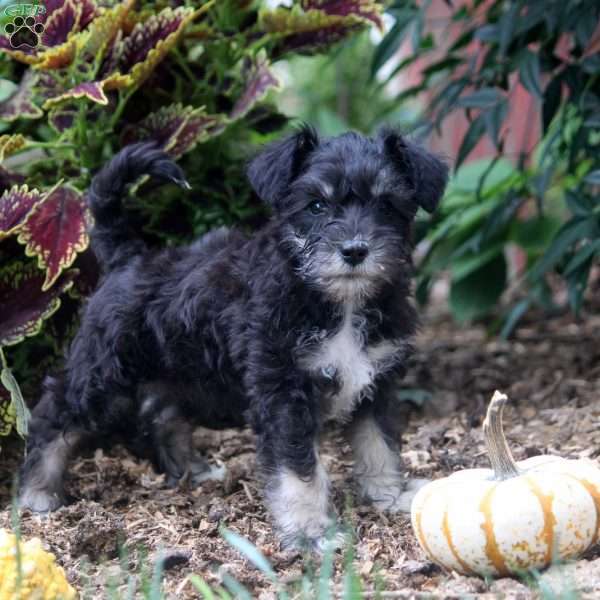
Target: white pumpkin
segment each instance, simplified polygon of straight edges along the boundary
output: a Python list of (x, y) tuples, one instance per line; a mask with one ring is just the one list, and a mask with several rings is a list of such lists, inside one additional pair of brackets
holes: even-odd
[(544, 567), (555, 561), (575, 558), (597, 541), (600, 527), (600, 470), (589, 460), (569, 460), (554, 456), (538, 456), (516, 463), (509, 450), (502, 429), (502, 412), (508, 397), (496, 391), (489, 406), (483, 426), (484, 437), (492, 469), (467, 469), (428, 484), (419, 490), (413, 501), (411, 510), (412, 526), (421, 547), (432, 560), (444, 567), (466, 575), (501, 576)]

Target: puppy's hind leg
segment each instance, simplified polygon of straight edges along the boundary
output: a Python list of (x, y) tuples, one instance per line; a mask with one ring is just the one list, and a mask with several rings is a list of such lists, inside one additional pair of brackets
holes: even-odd
[(82, 429), (69, 424), (69, 413), (63, 398), (62, 384), (58, 379), (48, 378), (45, 382), (45, 393), (33, 411), (27, 443), (27, 455), (20, 474), (21, 479), (20, 484), (19, 505), (24, 508), (28, 508), (35, 512), (45, 512), (52, 511), (65, 504), (66, 498), (63, 485), (68, 459), (78, 446), (83, 436)]
[(150, 420), (151, 436), (154, 446), (154, 460), (157, 470), (166, 474), (167, 485), (174, 486), (184, 482), (188, 482), (195, 486), (204, 481), (212, 479), (221, 480), (224, 476), (224, 469), (212, 467), (204, 457), (193, 447), (193, 425), (182, 417), (175, 405), (164, 406), (155, 396), (146, 398), (142, 406), (142, 417), (147, 421), (150, 412), (154, 415)]

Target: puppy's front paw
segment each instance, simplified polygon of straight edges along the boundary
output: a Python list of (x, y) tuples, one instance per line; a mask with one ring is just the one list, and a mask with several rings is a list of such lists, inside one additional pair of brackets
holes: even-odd
[(328, 493), (329, 482), (323, 466), (319, 463), (310, 477), (302, 478), (288, 469), (283, 469), (267, 484), (266, 493), (267, 501), (281, 538), (283, 549), (309, 550), (320, 553), (326, 549), (330, 539), (333, 543), (342, 541), (342, 537), (336, 535), (336, 521), (332, 514)]
[(200, 468), (196, 463), (192, 463), (190, 469), (190, 480), (193, 486), (197, 486), (206, 481), (224, 481), (227, 472), (224, 465), (214, 466), (209, 464), (207, 468)]
[(410, 513), (412, 501), (420, 488), (430, 482), (426, 479), (414, 479), (404, 480), (393, 478), (386, 480), (383, 478), (375, 479), (362, 482), (363, 494), (378, 510), (394, 513), (403, 512)]
[(52, 492), (45, 490), (25, 487), (21, 492), (18, 502), (20, 508), (27, 509), (37, 513), (47, 513), (58, 509), (66, 503), (66, 498), (63, 492)]
[(302, 552), (308, 551), (320, 555), (344, 547), (349, 541), (350, 537), (348, 533), (340, 530), (334, 518), (329, 518), (319, 526), (309, 528), (308, 531), (288, 532), (282, 533), (281, 540), (281, 545), (284, 550), (294, 550)]

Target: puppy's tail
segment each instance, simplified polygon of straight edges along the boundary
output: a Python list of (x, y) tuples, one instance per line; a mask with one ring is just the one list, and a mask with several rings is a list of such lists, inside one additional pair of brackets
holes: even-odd
[(143, 241), (137, 237), (131, 228), (122, 204), (122, 197), (127, 185), (134, 182), (143, 175), (148, 175), (164, 181), (171, 181), (184, 188), (191, 189), (181, 168), (163, 151), (153, 142), (145, 142), (130, 145), (121, 150), (93, 179), (87, 195), (89, 206), (96, 222), (91, 234), (91, 245), (104, 272), (109, 271), (128, 262), (132, 257), (142, 252), (145, 248)]

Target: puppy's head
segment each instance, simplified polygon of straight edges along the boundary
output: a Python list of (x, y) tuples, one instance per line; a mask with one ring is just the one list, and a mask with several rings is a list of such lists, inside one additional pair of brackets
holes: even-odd
[(441, 160), (390, 129), (384, 129), (374, 139), (350, 132), (333, 138), (321, 140), (311, 128), (305, 127), (293, 135), (269, 146), (250, 163), (248, 173), (249, 180), (258, 195), (271, 206), (301, 276), (309, 283), (317, 286), (336, 300), (344, 301), (371, 296), (386, 283), (392, 284), (405, 275), (410, 264), (410, 227), (419, 206), (432, 213), (443, 193), (447, 179), (447, 167)]

